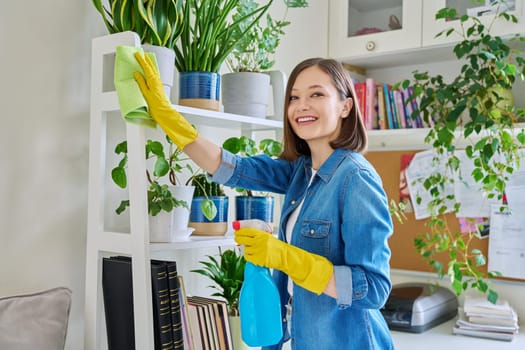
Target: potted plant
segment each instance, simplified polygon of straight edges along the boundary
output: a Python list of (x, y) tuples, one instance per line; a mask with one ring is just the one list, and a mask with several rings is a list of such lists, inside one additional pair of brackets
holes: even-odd
[[(167, 151), (162, 142), (149, 139), (145, 146), (145, 156), (152, 164), (152, 169), (145, 172), (150, 186), (147, 190), (148, 210), (151, 228), (150, 237), (151, 242), (171, 242), (177, 236), (184, 236), (188, 234), (189, 207), (194, 190), (193, 186), (182, 185), (178, 177), (184, 170), (194, 173), (189, 163), (183, 164), (189, 158), (182, 158), (182, 151), (175, 146), (166, 135)], [(115, 148), (114, 153), (122, 157), (117, 165), (112, 169), (111, 178), (116, 185), (123, 189), (127, 188), (127, 164), (128, 158), (127, 141), (122, 141)], [(123, 213), (130, 204), (129, 199), (123, 200), (115, 210), (117, 214)], [(157, 217), (162, 220), (151, 219)], [(165, 177), (167, 180), (162, 181)]]
[[(448, 275), (453, 289), (458, 295), (470, 288), (485, 293), (490, 301), (495, 302), (499, 295), (487, 282), (500, 274), (495, 271), (485, 271), (486, 257), (477, 249), (470, 248), (476, 237), (476, 230), (467, 234), (452, 231), (448, 222), (452, 217), (446, 216), (446, 212), (459, 213), (462, 204), (453, 192), (445, 192), (448, 186), (469, 176), (487, 199), (497, 200), (501, 205), (509, 177), (519, 168), (520, 150), (525, 144), (525, 131), (515, 124), (525, 116), (525, 110), (514, 105), (506, 94), (525, 71), (525, 62), (522, 51), (512, 46), (524, 39), (519, 37), (514, 40), (505, 40), (490, 33), (492, 25), (484, 26), (478, 18), (465, 15), (459, 18), (463, 31), (446, 30), (437, 35), (447, 35), (459, 34), (462, 40), (452, 48), (456, 56), (463, 64), (454, 79), (448, 83), (441, 75), (432, 76), (427, 72), (413, 72), (413, 78), (401, 82), (403, 87), (413, 86), (415, 92), (413, 98), (418, 100), (420, 106), (414, 113), (420, 113), (426, 122), (431, 126), (425, 139), (435, 152), (434, 163), (439, 164), (443, 170), (434, 172), (422, 181), (422, 185), (431, 197), (427, 210), (430, 216), (427, 222), (429, 232), (419, 235), (413, 243), (422, 257), (434, 266), (440, 276)], [(465, 154), (467, 160), (473, 164), (472, 173), (460, 175), (460, 139), (466, 140)], [(436, 19), (457, 20), (457, 13), (454, 8), (444, 8), (437, 12)], [(513, 15), (500, 11), (494, 20), (518, 21)], [(400, 207), (394, 204), (391, 209), (396, 216), (400, 215)], [(417, 195), (417, 202), (421, 203), (421, 195)]]
[(195, 189), (191, 205), (189, 225), (194, 229), (193, 235), (214, 236), (223, 235), (227, 232), (228, 226), (228, 206), (229, 202), (228, 198), (225, 194), (222, 185), (209, 180), (205, 174), (201, 173), (197, 173), (190, 177), (187, 182), (191, 184)]
[(105, 5), (102, 0), (92, 0), (92, 3), (101, 16), (107, 29), (110, 34), (132, 31), (138, 35), (145, 51), (155, 53), (160, 74), (168, 95), (173, 83), (175, 64), (175, 55), (173, 48), (182, 32), (184, 24), (182, 13), (182, 0), (145, 1), (141, 0), (128, 1), (122, 0), (115, 0), (107, 1)]
[(234, 349), (243, 349), (248, 348), (243, 342), (241, 338), (239, 314), (239, 300), (241, 288), (244, 280), (244, 272), (246, 261), (243, 255), (238, 248), (230, 249), (223, 251), (219, 248), (219, 257), (208, 255), (208, 261), (199, 261), (203, 268), (191, 270), (210, 279), (215, 284), (208, 286), (218, 291), (211, 295), (225, 299), (228, 306), (230, 326), (234, 342)]
[(232, 16), (240, 0), (186, 0), (183, 5), (183, 15), (185, 22), (179, 42), (174, 47), (176, 58), (176, 67), (179, 73), (179, 104), (189, 106), (215, 110), (219, 110), (220, 86), (220, 79), (219, 70), (222, 64), (235, 45), (250, 28), (257, 23), (263, 14), (267, 11), (273, 0), (269, 0), (268, 4), (253, 9), (247, 15), (233, 19)]
[[(262, 118), (266, 117), (269, 98), (270, 85), (273, 89), (274, 115), (279, 117), (283, 112), (283, 102), (286, 79), (284, 73), (280, 71), (269, 71), (275, 63), (273, 58), (281, 39), (285, 34), (284, 28), (291, 24), (286, 19), (289, 8), (305, 8), (309, 3), (305, 0), (284, 0), (285, 10), (281, 20), (276, 20), (267, 12), (265, 25), (261, 19), (244, 33), (247, 25), (242, 25), (233, 32), (234, 36), (238, 38), (237, 43), (226, 59), (227, 66), (231, 72), (223, 75), (222, 89), (224, 110), (225, 112)], [(255, 0), (240, 0), (233, 18), (241, 18), (248, 15), (259, 3)]]
[[(258, 192), (255, 196), (253, 191), (240, 188), (236, 188), (239, 195), (235, 197), (236, 211), (236, 220), (253, 219), (259, 219), (273, 224), (274, 198), (267, 193)], [(258, 144), (255, 140), (245, 136), (239, 137), (232, 137), (224, 141), (222, 147), (232, 153), (244, 156), (253, 156), (257, 154), (264, 154), (270, 157), (276, 157), (280, 155), (282, 151), (282, 144), (278, 141), (269, 138), (261, 140)]]

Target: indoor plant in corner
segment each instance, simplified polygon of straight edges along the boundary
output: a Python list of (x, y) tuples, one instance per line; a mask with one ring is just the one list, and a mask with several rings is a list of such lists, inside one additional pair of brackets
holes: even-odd
[(220, 78), (219, 71), (222, 64), (235, 45), (253, 25), (257, 23), (263, 14), (267, 11), (273, 0), (271, 0), (265, 5), (254, 8), (246, 15), (233, 19), (232, 15), (240, 0), (186, 0), (183, 5), (183, 14), (185, 21), (180, 39), (174, 47), (176, 58), (176, 67), (179, 73), (179, 105), (215, 110), (219, 110), (220, 91)]
[[(193, 170), (188, 163), (184, 164), (187, 158), (182, 158), (182, 151), (175, 146), (166, 135), (167, 150), (160, 141), (148, 139), (145, 146), (145, 158), (152, 163), (152, 170), (147, 169), (146, 174), (149, 185), (147, 190), (148, 212), (150, 219), (150, 242), (171, 242), (178, 237), (185, 237), (191, 232), (188, 228), (189, 214), (189, 209), (194, 190), (193, 186), (182, 185), (177, 176), (185, 170), (193, 174)], [(115, 148), (115, 154), (122, 156), (117, 165), (112, 169), (111, 176), (114, 183), (119, 187), (123, 189), (127, 187), (127, 164), (128, 158), (127, 141), (122, 141)], [(117, 214), (123, 213), (130, 204), (129, 200), (121, 200), (120, 204), (115, 210)], [(166, 176), (168, 180), (163, 180)]]
[[(522, 79), (525, 72), (525, 60), (521, 51), (515, 48), (522, 38), (506, 39), (490, 35), (491, 25), (484, 26), (478, 18), (465, 15), (459, 18), (463, 31), (446, 30), (437, 35), (460, 35), (462, 40), (454, 46), (454, 53), (463, 66), (452, 81), (447, 83), (441, 75), (433, 76), (426, 72), (414, 72), (412, 79), (401, 82), (404, 88), (413, 85), (415, 99), (419, 100), (419, 112), (431, 126), (425, 139), (434, 152), (433, 163), (437, 168), (441, 165), (441, 171), (434, 171), (420, 182), (422, 188), (431, 196), (426, 210), (430, 216), (427, 222), (429, 232), (419, 235), (413, 243), (422, 257), (434, 266), (440, 276), (449, 275), (453, 291), (459, 295), (471, 287), (487, 295), (488, 300), (495, 302), (499, 295), (487, 282), (500, 274), (495, 271), (487, 271), (485, 267), (486, 258), (480, 250), (471, 248), (472, 242), (477, 239), (476, 229), (465, 235), (451, 229), (450, 220), (456, 220), (445, 212), (460, 213), (462, 203), (453, 192), (447, 192), (446, 188), (466, 182), (472, 183), (483, 196), (482, 201), (494, 201), (499, 211), (509, 210), (504, 204), (503, 199), (507, 183), (520, 164), (520, 150), (525, 144), (525, 131), (515, 123), (524, 119), (525, 110), (514, 105), (506, 93), (518, 79)], [(443, 8), (436, 15), (436, 20), (457, 20), (457, 14), (454, 8)], [(517, 21), (513, 15), (502, 12), (495, 16), (494, 21)], [(461, 162), (472, 162), (471, 173), (461, 173)], [(391, 208), (394, 215), (400, 216), (400, 207), (394, 204)], [(420, 203), (422, 196), (418, 192), (416, 202)], [(466, 145), (462, 151), (461, 138)]]
[(209, 255), (207, 261), (198, 261), (203, 267), (191, 271), (209, 278), (214, 284), (208, 287), (218, 290), (212, 294), (225, 300), (228, 306), (229, 314), (229, 321), (234, 343), (235, 350), (249, 349), (242, 341), (240, 331), (239, 308), (239, 300), (241, 288), (244, 280), (244, 270), (246, 262), (243, 255), (238, 248), (230, 249), (223, 251), (219, 247), (219, 258)]
[[(264, 26), (262, 19), (258, 21), (241, 36), (241, 31), (245, 29), (246, 25), (241, 25), (232, 35), (240, 37), (226, 61), (227, 65), (231, 73), (224, 74), (222, 88), (224, 112), (261, 118), (266, 118), (269, 99), (270, 85), (273, 89), (274, 116), (281, 118), (283, 111), (283, 102), (286, 79), (284, 73), (280, 71), (269, 71), (275, 63), (273, 57), (282, 37), (285, 33), (284, 28), (291, 24), (286, 19), (289, 8), (303, 8), (308, 6), (308, 2), (304, 0), (284, 0), (285, 12), (281, 20), (274, 20), (270, 14), (266, 14), (266, 22)], [(238, 18), (248, 15), (257, 6), (258, 2), (254, 0), (240, 0), (233, 18)]]
[[(255, 219), (259, 219), (273, 224), (273, 215), (275, 198), (267, 193), (256, 192), (255, 196), (253, 191), (240, 188), (238, 188), (239, 195), (235, 196), (236, 214), (236, 220)], [(224, 141), (222, 147), (232, 153), (244, 156), (253, 156), (257, 154), (263, 154), (272, 157), (276, 157), (280, 155), (282, 151), (282, 144), (278, 141), (269, 138), (261, 140), (258, 145), (256, 141), (246, 136), (232, 137)]]

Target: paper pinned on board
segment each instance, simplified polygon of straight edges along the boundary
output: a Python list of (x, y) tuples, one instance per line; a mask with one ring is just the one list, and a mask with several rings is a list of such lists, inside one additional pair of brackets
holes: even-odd
[(489, 271), (497, 271), (506, 277), (520, 279), (525, 279), (525, 217), (522, 211), (509, 209), (508, 207), (503, 207), (498, 204), (491, 205), (490, 226), (490, 236), (488, 250), (488, 267)]

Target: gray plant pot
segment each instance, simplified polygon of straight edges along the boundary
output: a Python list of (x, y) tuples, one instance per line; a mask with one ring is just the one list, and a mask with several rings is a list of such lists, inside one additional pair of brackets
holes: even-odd
[(229, 73), (222, 75), (222, 103), (224, 107), (224, 112), (260, 118), (267, 118), (267, 109), (270, 99), (270, 92), (273, 91), (274, 111), (274, 115), (282, 116), (283, 108), (285, 77), (283, 73), (279, 71), (263, 72), (264, 73), (244, 72)]

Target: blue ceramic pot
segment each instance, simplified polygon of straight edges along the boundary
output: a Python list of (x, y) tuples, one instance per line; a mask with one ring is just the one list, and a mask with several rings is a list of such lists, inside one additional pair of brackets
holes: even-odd
[(202, 202), (207, 198), (205, 197), (194, 197), (192, 200), (190, 214), (190, 222), (202, 222), (206, 223), (213, 222), (228, 222), (228, 196), (212, 196), (208, 198), (211, 199), (217, 208), (217, 215), (211, 221), (206, 218), (203, 213), (201, 209)]
[(179, 72), (179, 104), (192, 107), (211, 109), (214, 110), (218, 110), (220, 97), (220, 76), (218, 73), (210, 72)]
[(259, 219), (266, 222), (273, 222), (274, 202), (274, 197), (268, 196), (238, 196), (235, 198), (236, 202), (236, 220)]

